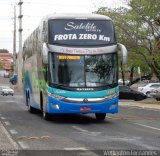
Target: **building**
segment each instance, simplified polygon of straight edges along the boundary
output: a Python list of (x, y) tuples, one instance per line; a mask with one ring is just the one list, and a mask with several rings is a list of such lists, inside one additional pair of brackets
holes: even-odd
[(1, 70), (1, 75), (0, 75), (1, 77), (3, 72), (3, 76), (7, 76), (6, 75), (8, 76), (8, 74), (11, 74), (13, 69), (13, 55), (10, 53), (0, 53), (0, 61), (1, 67), (0, 72)]

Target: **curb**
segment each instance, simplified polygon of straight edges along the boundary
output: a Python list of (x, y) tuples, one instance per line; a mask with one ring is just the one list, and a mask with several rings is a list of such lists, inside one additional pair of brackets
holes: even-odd
[(158, 105), (156, 102), (156, 104), (143, 101), (144, 102), (140, 101), (138, 102), (132, 101), (119, 101), (119, 105), (122, 106), (135, 107), (139, 107), (145, 109), (143, 108), (153, 109), (160, 110), (160, 104), (158, 101)]
[(0, 120), (0, 150), (18, 150), (19, 148), (17, 143), (13, 140), (11, 136), (7, 131), (6, 129), (1, 122)]

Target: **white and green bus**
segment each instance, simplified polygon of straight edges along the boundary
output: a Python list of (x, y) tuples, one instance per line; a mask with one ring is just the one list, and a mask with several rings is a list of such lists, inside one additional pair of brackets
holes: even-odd
[(118, 99), (119, 95), (118, 80), (118, 47), (122, 53), (122, 61), (126, 63), (127, 55), (127, 51), (124, 45), (120, 44), (117, 44), (115, 34), (114, 26), (112, 20), (107, 16), (92, 14), (53, 14), (45, 17), (37, 28), (26, 40), (23, 47), (23, 75), (24, 93), (29, 112), (33, 113), (37, 109), (41, 110), (45, 119), (49, 119), (52, 114), (59, 114), (68, 113), (73, 114), (94, 113), (97, 120), (104, 120), (107, 113), (118, 113)]

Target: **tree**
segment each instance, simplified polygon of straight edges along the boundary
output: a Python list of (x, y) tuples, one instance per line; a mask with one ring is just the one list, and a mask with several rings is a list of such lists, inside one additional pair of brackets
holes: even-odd
[(0, 53), (8, 53), (10, 52), (6, 49), (0, 49)]
[(3, 66), (1, 62), (0, 63), (0, 70), (4, 69), (3, 68)]
[(130, 59), (129, 63), (131, 67), (136, 65), (140, 66), (144, 70), (148, 69), (146, 70), (152, 69), (151, 70), (160, 81), (160, 11), (159, 13), (160, 7), (160, 1), (158, 0), (132, 0), (129, 5), (130, 9), (119, 8), (117, 9), (100, 8), (97, 12), (98, 14), (102, 14), (110, 16), (113, 20), (115, 27), (117, 35), (117, 40), (122, 43), (126, 45), (128, 50), (130, 54)]

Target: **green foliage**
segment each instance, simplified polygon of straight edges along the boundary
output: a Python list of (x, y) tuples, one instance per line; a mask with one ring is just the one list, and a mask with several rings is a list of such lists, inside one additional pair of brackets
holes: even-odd
[(4, 69), (3, 68), (3, 66), (1, 62), (0, 63), (0, 70)]
[(146, 73), (150, 72), (150, 69), (157, 77), (160, 81), (160, 1), (158, 0), (133, 0), (129, 3), (130, 9), (126, 9), (122, 8), (114, 9), (113, 10), (106, 8), (100, 8), (96, 13), (106, 15), (112, 18), (115, 25), (115, 28), (117, 37), (117, 41), (126, 45), (129, 53), (129, 59), (128, 66), (132, 68), (133, 66), (136, 67), (140, 66), (144, 73)]
[(8, 53), (10, 52), (6, 49), (0, 49), (0, 53)]

